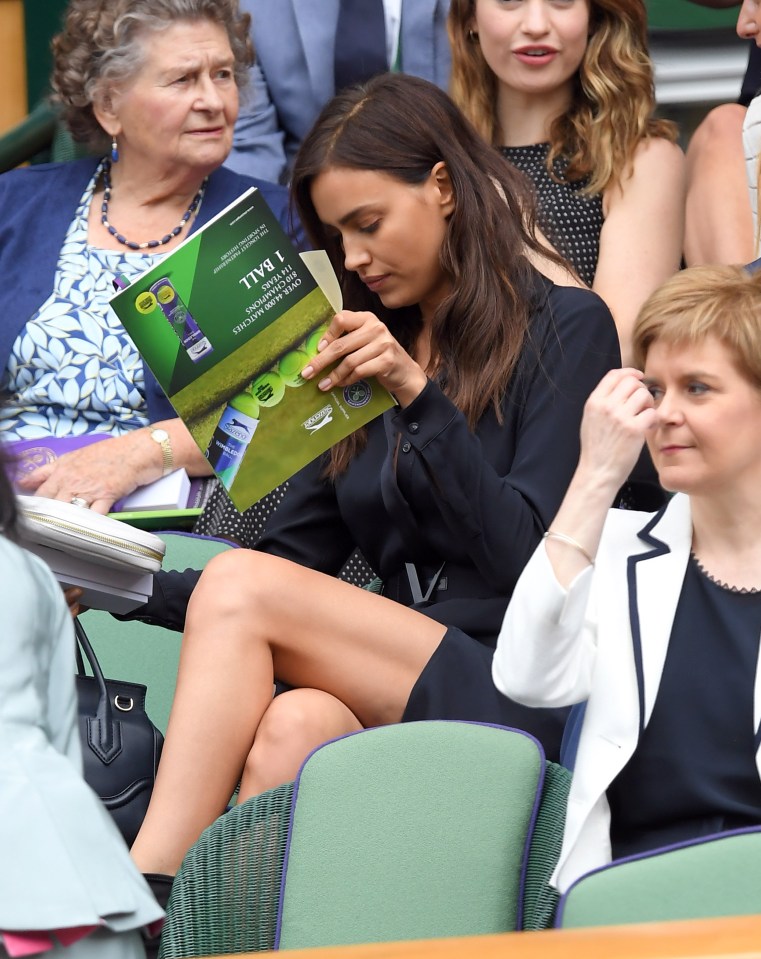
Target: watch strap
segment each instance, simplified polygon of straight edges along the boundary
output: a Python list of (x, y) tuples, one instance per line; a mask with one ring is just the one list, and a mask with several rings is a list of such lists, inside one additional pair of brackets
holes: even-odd
[(152, 429), (150, 433), (151, 438), (160, 445), (162, 453), (162, 477), (166, 476), (174, 470), (174, 461), (171, 443), (168, 433), (164, 430), (160, 429)]

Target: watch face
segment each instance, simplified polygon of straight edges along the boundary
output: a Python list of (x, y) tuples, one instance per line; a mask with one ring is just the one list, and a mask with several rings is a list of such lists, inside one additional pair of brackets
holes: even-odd
[(151, 435), (157, 442), (162, 443), (169, 439), (169, 434), (165, 430), (161, 429), (154, 429)]

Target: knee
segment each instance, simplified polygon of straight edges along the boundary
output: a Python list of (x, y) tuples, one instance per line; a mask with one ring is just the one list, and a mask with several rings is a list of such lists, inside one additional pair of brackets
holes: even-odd
[(287, 769), (292, 779), (309, 752), (327, 740), (361, 728), (359, 722), (345, 706), (331, 696), (318, 690), (300, 689), (289, 691), (275, 697), (264, 714), (257, 730), (255, 739), (246, 764), (246, 771), (261, 777), (264, 770)]
[(311, 744), (319, 744), (322, 740), (325, 724), (320, 713), (306, 697), (294, 695), (303, 691), (295, 690), (275, 697), (266, 711), (258, 728), (252, 752), (261, 760), (273, 759), (291, 751), (301, 751), (302, 747), (312, 748)]
[(742, 130), (747, 108), (737, 104), (721, 104), (711, 110), (695, 130), (689, 142), (687, 154), (689, 159), (695, 160), (696, 156), (715, 153), (740, 151), (742, 147)]
[(189, 614), (200, 615), (212, 614), (216, 617), (247, 615), (269, 594), (276, 588), (275, 579), (270, 570), (270, 557), (252, 550), (244, 549), (231, 549), (212, 558), (206, 566), (192, 594), (189, 607)]

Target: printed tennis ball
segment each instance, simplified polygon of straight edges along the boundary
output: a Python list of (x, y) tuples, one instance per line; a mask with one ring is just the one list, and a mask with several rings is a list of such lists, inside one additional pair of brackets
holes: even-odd
[(259, 403), (249, 391), (243, 391), (232, 398), (229, 405), (239, 411), (254, 419), (259, 418)]
[(194, 430), (201, 430), (210, 437), (214, 427), (207, 411), (226, 405), (231, 397), (250, 387), (251, 382), (264, 372), (276, 368), (279, 358), (294, 349), (304, 349), (300, 344), (318, 328), (325, 328), (332, 315), (321, 291), (316, 289), (300, 299), (299, 308), (288, 311), (288, 322), (282, 324), (277, 322), (271, 323), (205, 372), (203, 389), (199, 389), (196, 381), (190, 383), (172, 395), (172, 401), (179, 414), (193, 425)]
[(273, 369), (262, 374), (254, 380), (251, 386), (251, 392), (260, 405), (266, 407), (272, 407), (278, 404), (283, 398), (285, 391), (285, 384), (281, 376)]
[(307, 365), (309, 358), (306, 353), (299, 349), (288, 352), (280, 361), (278, 367), (278, 372), (286, 385), (290, 387), (297, 387), (302, 386), (305, 382), (301, 376), (301, 371)]
[(308, 359), (317, 355), (319, 342), (321, 341), (328, 326), (323, 325), (311, 333), (307, 338), (301, 348), (306, 354)]

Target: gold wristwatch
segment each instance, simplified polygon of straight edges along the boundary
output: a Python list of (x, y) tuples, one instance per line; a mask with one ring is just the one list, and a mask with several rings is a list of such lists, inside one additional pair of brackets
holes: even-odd
[(149, 430), (151, 439), (160, 445), (163, 459), (162, 477), (167, 475), (174, 470), (173, 454), (169, 435), (166, 430), (159, 428), (154, 428)]

